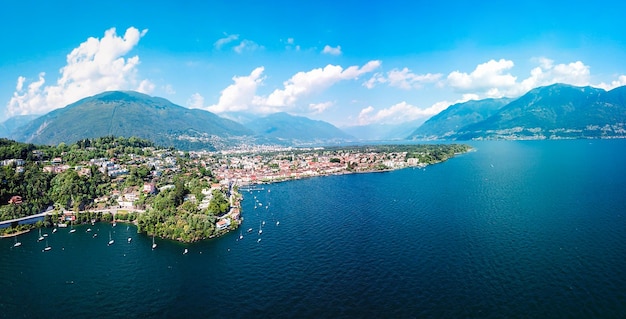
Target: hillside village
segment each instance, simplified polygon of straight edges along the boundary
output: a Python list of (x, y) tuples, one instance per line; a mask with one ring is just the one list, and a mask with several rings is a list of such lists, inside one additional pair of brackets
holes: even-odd
[[(224, 231), (237, 228), (241, 221), (241, 196), (238, 192), (239, 187), (261, 183), (269, 183), (309, 177), (360, 172), (382, 171), (410, 167), (420, 167), (446, 159), (469, 148), (463, 145), (411, 145), (347, 147), (341, 148), (299, 148), (265, 147), (261, 150), (209, 152), (186, 152), (152, 146), (126, 148), (124, 152), (108, 152), (106, 157), (94, 147), (83, 145), (60, 153), (56, 156), (45, 160), (46, 152), (38, 149), (32, 150), (33, 163), (21, 158), (11, 158), (0, 161), (5, 171), (13, 170), (14, 174), (24, 174), (27, 167), (37, 167), (43, 173), (51, 177), (51, 184), (55, 185), (55, 178), (72, 178), (76, 181), (96, 179), (99, 192), (65, 197), (61, 201), (53, 199), (57, 220), (51, 219), (51, 224), (62, 224), (99, 219), (125, 219), (137, 223), (140, 230), (167, 238), (189, 241), (218, 236)], [(27, 194), (6, 194), (11, 196), (3, 205), (1, 212), (28, 203), (30, 199)], [(203, 229), (187, 237), (180, 231), (181, 219), (193, 230)], [(17, 216), (12, 214), (2, 214), (2, 220)], [(90, 158), (89, 154), (100, 155)], [(169, 223), (168, 227), (158, 226)]]

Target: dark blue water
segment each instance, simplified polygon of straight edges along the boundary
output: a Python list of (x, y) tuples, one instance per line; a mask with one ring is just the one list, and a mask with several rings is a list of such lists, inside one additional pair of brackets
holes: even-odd
[[(137, 234), (134, 226), (99, 224), (91, 227), (100, 233), (96, 239), (82, 225), (74, 235), (62, 230), (48, 237), (53, 250), (43, 253), (44, 242), (36, 242), (36, 231), (19, 237), (23, 245), (13, 249), (13, 239), (0, 239), (0, 316), (7, 318), (77, 317), (162, 318), (212, 317), (223, 318), (310, 318), (345, 317), (378, 318), (618, 318), (626, 316), (626, 140), (562, 141), (474, 142), (475, 151), (431, 167), (380, 173), (322, 177), (265, 186), (265, 191), (245, 193), (243, 239), (238, 241), (240, 231), (221, 238), (187, 246), (157, 239), (158, 249), (150, 250), (152, 239)], [(107, 247), (109, 230), (117, 243)], [(261, 221), (266, 221), (261, 235), (257, 234)], [(186, 246), (190, 254), (181, 254)]]

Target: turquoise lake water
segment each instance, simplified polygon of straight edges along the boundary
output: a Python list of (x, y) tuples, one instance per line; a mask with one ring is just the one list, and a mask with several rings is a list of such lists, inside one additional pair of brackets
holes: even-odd
[[(23, 246), (13, 248), (14, 239), (0, 239), (0, 318), (104, 318), (525, 318), (618, 318), (626, 316), (626, 140), (580, 140), (576, 141), (500, 141), (470, 142), (476, 150), (424, 169), (405, 169), (392, 172), (321, 177), (262, 186), (264, 191), (244, 192), (243, 213), (245, 220), (241, 230), (213, 240), (187, 245), (157, 239), (158, 249), (151, 250), (152, 238), (136, 234), (135, 226), (101, 224), (81, 226), (71, 235), (66, 228), (48, 236), (49, 252), (41, 252), (46, 242), (38, 242), (36, 230), (18, 237)], [(115, 244), (107, 247), (110, 232)], [(262, 235), (257, 233), (264, 220)]]

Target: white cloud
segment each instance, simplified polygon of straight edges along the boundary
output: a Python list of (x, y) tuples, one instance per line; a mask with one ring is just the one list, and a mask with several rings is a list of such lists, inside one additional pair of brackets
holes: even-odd
[(262, 75), (264, 68), (263, 66), (255, 68), (249, 76), (235, 76), (231, 79), (235, 82), (221, 91), (221, 95), (217, 104), (205, 108), (209, 111), (215, 113), (234, 112), (249, 110), (250, 106), (254, 104), (257, 99), (255, 94), (258, 86), (261, 85), (264, 79)]
[(332, 47), (328, 45), (327, 45), (323, 48), (322, 53), (324, 54), (335, 55), (342, 55), (341, 46), (338, 45), (337, 47)]
[(140, 39), (146, 34), (147, 30), (140, 31), (133, 27), (129, 27), (123, 36), (117, 36), (115, 27), (107, 30), (101, 39), (91, 37), (70, 52), (66, 57), (67, 64), (60, 69), (61, 77), (57, 79), (56, 84), (45, 86), (45, 73), (40, 73), (37, 81), (30, 83), (24, 91), (24, 85), (27, 79), (22, 76), (18, 77), (16, 90), (7, 106), (9, 116), (20, 114), (42, 114), (57, 108), (63, 107), (82, 98), (100, 93), (109, 90), (139, 90), (147, 93), (155, 87), (149, 80), (137, 80), (137, 67), (139, 63), (139, 57), (135, 56), (124, 59), (125, 55), (136, 46)]
[(351, 66), (345, 69), (338, 65), (328, 65), (323, 68), (319, 68), (306, 72), (299, 72), (284, 82), (284, 89), (277, 89), (268, 96), (264, 103), (270, 106), (291, 106), (300, 98), (325, 89), (342, 80), (352, 80), (357, 79), (363, 74), (371, 72), (379, 67), (381, 63), (377, 60), (373, 60), (361, 67), (355, 66)]
[(235, 41), (239, 39), (239, 34), (232, 34), (230, 35), (226, 34), (225, 33), (226, 37), (218, 39), (214, 44), (214, 47), (218, 50), (219, 50), (225, 45), (231, 42)]
[[(555, 64), (554, 61), (544, 57), (533, 59), (539, 65), (532, 69), (529, 76), (519, 82), (517, 77), (508, 72), (514, 65), (513, 61), (502, 59), (498, 61), (492, 60), (477, 66), (474, 71), (468, 74), (457, 71), (452, 72), (448, 75), (446, 83), (450, 86), (463, 93), (470, 93), (474, 95), (478, 98), (484, 98), (488, 97), (497, 98), (506, 96), (513, 97), (519, 96), (536, 87), (549, 85), (557, 83), (562, 83), (579, 86), (584, 86), (589, 85), (590, 77), (590, 67), (579, 61), (573, 62), (566, 64)], [(600, 87), (607, 84), (599, 84)]]
[[(222, 90), (218, 103), (207, 107), (202, 104), (197, 103), (197, 99), (189, 99), (195, 103), (187, 102), (190, 107), (202, 108), (215, 113), (221, 113), (247, 111), (252, 113), (265, 114), (283, 111), (292, 111), (298, 101), (305, 97), (322, 91), (340, 81), (357, 79), (363, 74), (371, 72), (380, 66), (380, 61), (370, 61), (361, 67), (357, 66), (351, 66), (345, 69), (337, 65), (330, 65), (305, 72), (299, 72), (283, 83), (284, 88), (275, 90), (267, 96), (256, 95), (257, 88), (263, 84), (265, 77), (263, 76), (264, 67), (257, 67), (249, 76), (236, 76), (232, 78), (234, 83)], [(317, 104), (308, 104), (308, 108), (301, 108), (300, 112), (319, 114), (334, 104), (331, 101)]]
[(245, 51), (255, 51), (262, 48), (263, 47), (254, 42), (250, 40), (242, 40), (239, 45), (235, 46), (233, 49), (235, 52), (240, 54), (244, 52)]
[(197, 93), (193, 93), (187, 102), (187, 106), (190, 108), (203, 108), (204, 106), (204, 97), (198, 93), (196, 92)]
[(480, 90), (489, 89), (495, 87), (513, 87), (516, 83), (516, 77), (508, 73), (503, 72), (511, 69), (514, 65), (513, 61), (501, 59), (499, 61), (491, 60), (485, 63), (479, 65), (469, 74), (458, 71), (454, 71), (449, 74), (447, 78), (448, 85), (462, 91)]
[(370, 106), (361, 110), (358, 117), (358, 125), (381, 124), (398, 124), (419, 119), (425, 119), (434, 115), (440, 112), (449, 106), (450, 104), (446, 102), (438, 102), (427, 108), (420, 108), (403, 101), (392, 106), (375, 112), (374, 107)]
[(326, 101), (328, 102), (318, 103), (313, 103), (309, 104), (309, 109), (313, 111), (313, 114), (319, 114), (324, 112), (325, 110), (334, 105), (334, 103), (330, 101)]
[(416, 89), (422, 88), (424, 83), (433, 83), (438, 81), (443, 75), (438, 73), (434, 74), (430, 73), (424, 74), (415, 74), (405, 67), (401, 70), (395, 68), (387, 73), (386, 77), (381, 73), (377, 73), (362, 85), (370, 89), (380, 83), (388, 83), (389, 86), (397, 87), (403, 89), (408, 90), (413, 88)]
[(626, 75), (620, 75), (617, 80), (612, 81), (610, 84), (607, 84), (603, 82), (597, 85), (597, 86), (606, 90), (611, 90), (618, 87), (626, 85)]
[(225, 33), (226, 36), (217, 40), (214, 44), (215, 49), (220, 50), (227, 46), (231, 46), (232, 50), (239, 54), (248, 51), (253, 51), (264, 48), (253, 41), (245, 39), (239, 41), (240, 35), (238, 34), (233, 34), (229, 35)]

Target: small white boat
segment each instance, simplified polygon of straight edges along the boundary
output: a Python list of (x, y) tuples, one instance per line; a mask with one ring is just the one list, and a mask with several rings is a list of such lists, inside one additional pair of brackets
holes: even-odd
[(91, 232), (92, 230), (93, 229), (89, 228), (85, 231), (87, 232)]
[(38, 241), (43, 241), (45, 239), (42, 235), (41, 233), (41, 229), (39, 229), (39, 234)]
[(252, 230), (254, 229), (250, 228), (246, 231), (248, 232), (252, 232)]
[(256, 241), (259, 242), (261, 241), (261, 238), (260, 238)]
[(98, 234), (96, 233), (94, 233), (92, 237), (94, 238), (97, 237)]
[(48, 237), (48, 235), (49, 234), (45, 233), (44, 232), (43, 237)]
[(132, 238), (130, 237), (128, 237), (127, 242), (130, 243), (132, 242)]
[(17, 247), (21, 246), (21, 242), (18, 242), (17, 240), (17, 236), (15, 236), (15, 242), (13, 246), (13, 247)]
[(73, 233), (76, 232), (76, 231), (77, 230), (72, 228), (69, 232), (69, 233)]
[(157, 248), (157, 244), (155, 243), (155, 239), (153, 234), (152, 247), (153, 250)]
[(53, 248), (50, 246), (49, 245), (47, 239), (46, 241), (46, 246), (42, 251), (49, 251)]
[(188, 249), (186, 247), (183, 252), (183, 255), (186, 255), (188, 253)]
[(239, 238), (241, 241), (243, 238), (243, 236), (241, 232)]
[(115, 227), (116, 226), (116, 222), (114, 221), (113, 220), (112, 227)]
[(109, 246), (114, 244), (114, 241), (111, 236), (111, 231), (109, 234), (109, 240), (108, 244)]
[(262, 226), (266, 225), (265, 224), (265, 221), (262, 221)]
[(57, 232), (57, 228), (54, 228), (52, 231), (53, 234)]
[(278, 220), (276, 223), (276, 225), (277, 227), (280, 223)]

